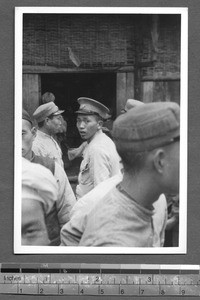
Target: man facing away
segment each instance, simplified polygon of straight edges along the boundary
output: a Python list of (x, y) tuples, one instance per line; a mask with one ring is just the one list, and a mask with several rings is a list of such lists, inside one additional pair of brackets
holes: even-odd
[(51, 245), (60, 245), (60, 230), (64, 224), (66, 224), (69, 220), (69, 215), (72, 208), (76, 201), (73, 191), (70, 185), (69, 181), (63, 168), (55, 161), (52, 158), (36, 155), (32, 149), (33, 142), (37, 135), (36, 127), (33, 127), (32, 121), (27, 111), (23, 110), (22, 113), (22, 156), (31, 162), (40, 164), (44, 166), (50, 170), (54, 176), (57, 182), (58, 186), (58, 198), (53, 208), (49, 214), (47, 219), (50, 238), (51, 240)]
[(64, 164), (62, 158), (62, 152), (60, 147), (54, 137), (60, 130), (62, 125), (61, 114), (65, 111), (59, 109), (54, 102), (49, 102), (44, 104), (43, 104), (38, 107), (33, 114), (34, 119), (37, 121), (38, 127), (37, 135), (33, 143), (33, 150), (36, 155), (40, 155), (45, 156), (52, 158), (60, 165), (64, 168)]
[(83, 140), (88, 142), (83, 152), (83, 160), (80, 167), (80, 172), (78, 178), (78, 184), (76, 190), (76, 195), (78, 199), (86, 194), (101, 182), (111, 177), (119, 172), (120, 168), (120, 158), (116, 150), (115, 144), (113, 142), (106, 134), (102, 132), (103, 121), (107, 119), (109, 114), (109, 109), (98, 101), (88, 98), (82, 97), (77, 100), (80, 105), (78, 112), (76, 110), (77, 118), (77, 127), (80, 135)]
[(154, 230), (153, 219), (153, 204), (159, 197), (162, 193), (167, 194), (174, 194), (178, 193), (179, 187), (179, 148), (180, 126), (180, 110), (178, 104), (170, 102), (157, 102), (155, 103), (150, 103), (130, 109), (127, 113), (120, 116), (115, 120), (113, 128), (113, 137), (124, 167), (124, 173), (122, 181), (102, 198), (88, 215), (86, 227), (80, 242), (79, 246), (116, 246), (139, 247), (152, 247)]

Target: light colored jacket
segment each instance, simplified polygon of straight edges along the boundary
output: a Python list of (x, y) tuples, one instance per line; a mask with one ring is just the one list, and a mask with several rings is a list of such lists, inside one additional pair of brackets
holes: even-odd
[(58, 200), (56, 203), (58, 218), (60, 226), (61, 227), (68, 222), (69, 222), (70, 218), (70, 213), (72, 209), (76, 202), (76, 199), (73, 191), (70, 184), (67, 176), (64, 170), (59, 164), (55, 163), (55, 171), (54, 175), (57, 181), (58, 185)]
[(36, 155), (48, 157), (53, 158), (60, 166), (64, 167), (64, 164), (62, 158), (62, 152), (60, 147), (54, 138), (49, 135), (46, 134), (39, 130), (37, 130), (37, 134), (33, 142), (32, 149)]
[[(51, 245), (60, 245), (60, 231), (63, 226), (70, 220), (70, 213), (73, 207), (76, 202), (75, 196), (70, 184), (67, 176), (63, 168), (57, 163), (52, 160), (46, 158), (47, 157), (35, 156), (33, 152), (32, 162), (34, 163), (41, 164), (50, 169), (54, 176), (56, 180), (58, 188), (58, 192), (57, 199), (53, 208), (48, 216), (47, 216), (46, 220), (50, 241), (51, 239)], [(48, 161), (51, 160), (54, 164), (54, 169), (48, 167)]]
[[(119, 183), (122, 179), (122, 175), (123, 174), (119, 173), (112, 177), (101, 183), (92, 190), (87, 194), (78, 200), (72, 209), (70, 215), (70, 221), (64, 225), (61, 231), (61, 246), (78, 246), (86, 227), (88, 222), (90, 218), (89, 214), (96, 206), (107, 193)], [(154, 213), (152, 217), (154, 226), (153, 241), (153, 247), (162, 247), (164, 243), (165, 233), (165, 229), (167, 217), (167, 203), (164, 194), (162, 194), (157, 201), (153, 203), (154, 209)]]
[(78, 183), (76, 191), (77, 200), (86, 194), (101, 182), (117, 174), (120, 170), (120, 158), (117, 152), (114, 142), (105, 134), (100, 130), (95, 134), (95, 135), (89, 144), (85, 148), (83, 154), (83, 160), (80, 167), (80, 172), (78, 178)]
[(107, 247), (153, 247), (154, 226), (152, 217), (154, 212), (141, 206), (131, 198), (119, 191), (117, 187), (114, 187), (111, 191), (107, 193), (88, 215), (87, 223), (81, 239), (79, 245), (80, 246)]

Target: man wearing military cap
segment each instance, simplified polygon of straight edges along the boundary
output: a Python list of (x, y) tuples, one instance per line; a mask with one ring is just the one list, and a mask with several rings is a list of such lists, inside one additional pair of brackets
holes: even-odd
[(50, 102), (43, 104), (38, 107), (33, 114), (34, 119), (37, 121), (38, 127), (37, 135), (33, 143), (33, 150), (36, 155), (40, 155), (45, 156), (52, 158), (59, 164), (63, 167), (64, 165), (62, 158), (62, 152), (60, 147), (54, 137), (60, 130), (62, 123), (60, 117), (64, 110), (60, 110), (55, 104), (54, 102)]
[(80, 167), (80, 172), (78, 178), (78, 184), (76, 189), (76, 193), (77, 199), (81, 197), (87, 193), (91, 190), (97, 185), (101, 182), (112, 176), (116, 174), (120, 171), (120, 158), (117, 153), (116, 148), (113, 142), (106, 134), (102, 132), (103, 121), (110, 117), (108, 108), (99, 102), (95, 100), (88, 98), (82, 97), (77, 100), (80, 106), (78, 111), (76, 111), (77, 117), (77, 127), (80, 135), (83, 140), (88, 142), (86, 146), (83, 153), (83, 160)]
[(167, 194), (178, 194), (179, 190), (179, 159), (180, 117), (180, 109), (178, 104), (170, 102), (157, 102), (138, 106), (119, 116), (115, 121), (113, 127), (113, 138), (124, 167), (124, 172), (122, 181), (110, 191), (96, 204), (87, 217), (87, 224), (81, 239), (79, 246), (115, 246), (138, 247), (152, 247), (154, 234), (153, 217), (154, 214), (153, 205), (162, 193)]
[(22, 156), (32, 163), (40, 164), (44, 166), (49, 169), (54, 176), (56, 180), (58, 187), (58, 196), (55, 205), (47, 216), (46, 220), (49, 237), (51, 244), (55, 246), (60, 244), (60, 231), (63, 225), (67, 223), (70, 219), (69, 215), (72, 208), (76, 201), (76, 199), (64, 169), (56, 162), (52, 158), (36, 155), (32, 149), (33, 142), (37, 135), (36, 129), (33, 125), (32, 119), (31, 118), (27, 111), (23, 109), (22, 112)]

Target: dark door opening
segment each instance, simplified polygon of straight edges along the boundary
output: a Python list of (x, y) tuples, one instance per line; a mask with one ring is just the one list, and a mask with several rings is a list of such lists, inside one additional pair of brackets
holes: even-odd
[[(76, 116), (74, 113), (79, 107), (77, 100), (80, 97), (87, 97), (92, 98), (99, 101), (105, 105), (111, 110), (112, 118), (113, 120), (116, 116), (116, 73), (75, 73), (69, 74), (41, 74), (41, 94), (47, 92), (52, 92), (55, 96), (55, 104), (58, 105), (60, 109), (64, 109), (66, 111), (62, 114), (67, 121), (68, 127), (67, 134), (67, 138), (69, 147), (76, 147), (81, 144), (81, 140), (79, 136), (78, 132), (76, 128)], [(104, 125), (110, 127), (110, 124), (106, 124)]]

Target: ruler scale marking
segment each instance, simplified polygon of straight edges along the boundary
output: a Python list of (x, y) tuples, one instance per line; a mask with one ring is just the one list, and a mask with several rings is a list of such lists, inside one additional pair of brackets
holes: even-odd
[(0, 265), (0, 294), (27, 294), (50, 295), (116, 295), (124, 296), (128, 295), (139, 296), (158, 296), (162, 295), (171, 296), (179, 295), (184, 297), (189, 295), (196, 296), (200, 296), (200, 266), (158, 265), (132, 265), (92, 264), (30, 264), (17, 264), (8, 263)]

